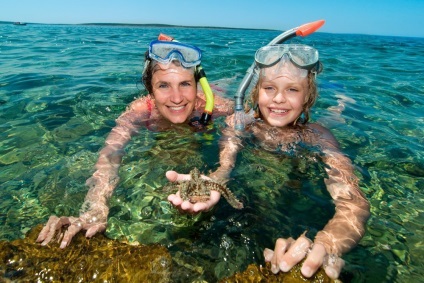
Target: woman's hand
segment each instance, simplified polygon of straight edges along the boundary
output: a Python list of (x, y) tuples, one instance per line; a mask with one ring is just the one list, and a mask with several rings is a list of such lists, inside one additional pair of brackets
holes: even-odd
[(277, 239), (274, 251), (269, 249), (265, 249), (264, 252), (265, 261), (271, 263), (271, 271), (276, 274), (280, 271), (287, 272), (294, 266), (306, 258), (302, 266), (301, 271), (302, 275), (309, 278), (318, 271), (318, 269), (322, 266), (329, 277), (337, 280), (344, 265), (344, 260), (334, 255), (327, 254), (325, 247), (321, 244), (313, 244), (312, 241), (302, 234), (296, 241), (292, 238), (285, 239), (281, 238)]
[[(203, 211), (207, 211), (213, 208), (214, 206), (220, 199), (221, 194), (217, 191), (211, 190), (210, 194), (210, 198), (205, 202), (198, 202), (194, 203), (194, 204), (187, 200), (185, 202), (180, 196), (180, 191), (177, 192), (168, 196), (168, 201), (178, 209), (182, 212), (188, 212), (186, 213), (196, 214)], [(171, 182), (186, 180), (191, 180), (190, 174), (179, 174), (174, 171), (167, 171), (166, 174), (167, 179)], [(208, 177), (202, 175), (201, 178), (208, 180), (212, 180)]]
[(58, 231), (64, 226), (68, 226), (61, 240), (59, 237), (58, 241), (61, 241), (60, 246), (62, 249), (69, 245), (73, 237), (81, 230), (87, 230), (85, 237), (90, 238), (99, 232), (103, 232), (106, 228), (107, 222), (107, 217), (109, 209), (105, 204), (99, 203), (91, 203), (88, 210), (80, 215), (80, 217), (59, 217), (52, 215), (40, 233), (36, 241), (37, 242), (41, 242), (41, 245), (47, 245), (53, 238)]

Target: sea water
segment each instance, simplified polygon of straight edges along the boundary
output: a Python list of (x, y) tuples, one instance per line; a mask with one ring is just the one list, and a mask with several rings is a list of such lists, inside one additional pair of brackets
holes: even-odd
[[(129, 103), (145, 92), (139, 82), (145, 51), (149, 42), (163, 32), (181, 41), (197, 45), (203, 52), (202, 64), (211, 83), (224, 90), (224, 97), (232, 98), (247, 69), (253, 61), (254, 51), (277, 36), (282, 31), (156, 26), (78, 25), (39, 25), (15, 26), (11, 24), (0, 24), (0, 240), (12, 240), (23, 237), (30, 228), (46, 221), (51, 214), (77, 216), (87, 190), (85, 180), (90, 177), (99, 152), (116, 119)], [(263, 248), (272, 248), (277, 237), (297, 237), (307, 229), (312, 235), (321, 229), (334, 213), (334, 206), (326, 190), (323, 180), (326, 176), (323, 164), (308, 158), (307, 152), (293, 156), (265, 151), (253, 143), (246, 143), (239, 155), (229, 186), (246, 206), (239, 212), (222, 200), (213, 211), (196, 216), (181, 215), (169, 205), (162, 187), (167, 183), (165, 172), (172, 169), (186, 174), (195, 166), (206, 174), (217, 168), (220, 132), (224, 126), (224, 119), (218, 119), (206, 131), (194, 133), (188, 126), (166, 132), (154, 132), (143, 129), (129, 143), (120, 170), (120, 181), (109, 204), (110, 210), (106, 235), (110, 238), (146, 244), (160, 243), (168, 247), (175, 261), (174, 280), (182, 282), (204, 280), (211, 282), (245, 269), (249, 263), (264, 264)], [(424, 93), (424, 39), (365, 35), (316, 33), (306, 38), (293, 38), (292, 42), (312, 45), (319, 50), (324, 70), (318, 77), (320, 96), (312, 112), (312, 120), (331, 129), (345, 154), (351, 158), (360, 181), (360, 186), (370, 201), (372, 215), (367, 224), (367, 233), (357, 247), (342, 257), (347, 261), (341, 280), (349, 282), (417, 282), (423, 279), (424, 253), (424, 196), (423, 115)]]

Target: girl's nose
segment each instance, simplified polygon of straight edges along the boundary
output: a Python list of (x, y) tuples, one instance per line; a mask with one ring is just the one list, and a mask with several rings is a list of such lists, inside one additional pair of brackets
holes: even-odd
[(277, 103), (282, 103), (286, 101), (285, 95), (280, 91), (279, 90), (275, 96), (274, 95), (273, 101)]

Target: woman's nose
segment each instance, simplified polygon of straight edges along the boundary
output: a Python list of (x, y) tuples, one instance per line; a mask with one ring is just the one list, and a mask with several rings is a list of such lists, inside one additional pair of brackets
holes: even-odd
[(170, 99), (172, 103), (176, 104), (180, 104), (183, 100), (183, 96), (180, 90), (178, 89), (173, 89), (172, 92)]

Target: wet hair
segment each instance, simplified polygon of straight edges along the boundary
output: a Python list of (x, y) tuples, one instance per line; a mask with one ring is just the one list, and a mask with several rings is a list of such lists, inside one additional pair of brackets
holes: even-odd
[[(157, 61), (153, 60), (148, 57), (148, 51), (146, 51), (145, 56), (145, 63), (141, 79), (141, 81), (148, 92), (150, 94), (154, 93), (153, 92), (153, 87), (152, 82), (153, 74), (157, 71), (161, 69)], [(185, 67), (181, 65), (180, 61), (176, 60), (171, 60), (173, 61), (169, 64), (174, 64), (175, 66), (184, 68), (187, 69)], [(194, 73), (196, 83), (199, 81), (198, 76)]]
[[(308, 82), (308, 92), (306, 98), (306, 102), (304, 102), (303, 109), (301, 114), (293, 123), (294, 126), (298, 123), (302, 124), (306, 124), (309, 120), (310, 116), (310, 110), (315, 103), (318, 97), (318, 91), (316, 81), (316, 75), (321, 72), (323, 68), (320, 62), (319, 65), (316, 69), (309, 71), (307, 76)], [(250, 97), (246, 100), (245, 105), (245, 111), (246, 113), (253, 109), (255, 118), (263, 118), (258, 105), (259, 93), (260, 85), (263, 79), (261, 75), (258, 81), (254, 88), (252, 89)]]

